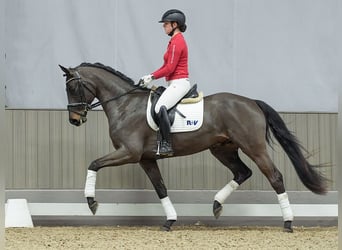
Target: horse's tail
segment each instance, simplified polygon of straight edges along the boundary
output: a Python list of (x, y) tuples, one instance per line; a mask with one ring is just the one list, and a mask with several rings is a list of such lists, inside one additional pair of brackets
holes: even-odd
[(278, 113), (271, 107), (263, 101), (256, 100), (257, 104), (263, 112), (265, 117), (267, 126), (266, 131), (266, 139), (269, 144), (270, 140), (270, 135), (269, 130), (270, 128), (274, 136), (278, 141), (288, 156), (294, 166), (297, 173), (299, 177), (302, 182), (308, 189), (317, 194), (322, 194), (327, 193), (326, 180), (316, 168), (320, 166), (311, 165), (306, 159), (301, 151), (302, 147), (295, 136), (289, 131), (284, 122)]

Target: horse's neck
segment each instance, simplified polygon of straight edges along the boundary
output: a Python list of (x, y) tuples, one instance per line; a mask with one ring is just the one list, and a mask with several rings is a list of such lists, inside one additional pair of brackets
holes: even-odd
[(98, 81), (97, 82), (96, 90), (97, 96), (96, 96), (98, 100), (102, 103), (102, 102), (106, 102), (107, 100), (115, 98), (125, 94), (126, 93), (131, 89), (131, 86), (127, 83), (115, 76), (111, 77), (113, 78), (104, 78)]
[(117, 79), (115, 76), (111, 79), (103, 79), (100, 81), (98, 81), (97, 88), (97, 98), (102, 104), (103, 109), (108, 119), (110, 124), (114, 123), (111, 121), (116, 121), (123, 109), (128, 109), (132, 104), (129, 99), (131, 95), (124, 95), (132, 89), (132, 86), (120, 79)]

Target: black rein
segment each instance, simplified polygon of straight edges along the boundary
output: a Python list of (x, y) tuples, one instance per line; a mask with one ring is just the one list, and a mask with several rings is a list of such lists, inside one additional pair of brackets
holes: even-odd
[(124, 96), (129, 94), (137, 89), (141, 88), (138, 86), (137, 86), (132, 89), (124, 93), (109, 99), (102, 102), (99, 101), (93, 104), (89, 105), (89, 109), (87, 110), (90, 110), (108, 102), (116, 100)]

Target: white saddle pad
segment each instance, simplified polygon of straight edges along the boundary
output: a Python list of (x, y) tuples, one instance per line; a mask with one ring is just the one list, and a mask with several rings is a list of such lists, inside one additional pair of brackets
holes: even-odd
[[(171, 133), (184, 132), (194, 131), (199, 129), (203, 123), (203, 111), (204, 103), (203, 98), (200, 102), (188, 104), (177, 104), (177, 110), (181, 112), (185, 117), (184, 118), (176, 112), (175, 115), (175, 120), (171, 128)], [(150, 127), (155, 131), (159, 130), (158, 126), (155, 123), (151, 115), (151, 97), (149, 97), (146, 113), (147, 121)]]

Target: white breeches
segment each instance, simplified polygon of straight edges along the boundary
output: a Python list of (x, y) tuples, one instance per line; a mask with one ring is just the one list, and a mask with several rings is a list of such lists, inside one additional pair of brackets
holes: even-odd
[(158, 113), (161, 107), (164, 106), (168, 109), (169, 109), (175, 105), (186, 93), (190, 90), (191, 86), (189, 79), (185, 78), (181, 78), (183, 79), (170, 80), (172, 81), (167, 82), (169, 86), (166, 89), (161, 96), (156, 104), (155, 108), (155, 112)]

